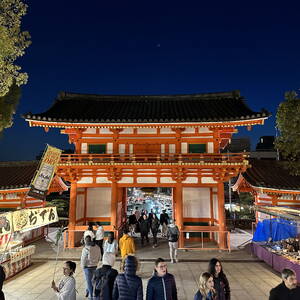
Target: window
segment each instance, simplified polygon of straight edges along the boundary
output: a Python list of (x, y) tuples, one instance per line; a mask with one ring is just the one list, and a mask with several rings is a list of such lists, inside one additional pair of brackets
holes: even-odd
[(106, 152), (106, 144), (89, 144), (88, 147), (88, 153), (91, 154), (105, 154)]
[(189, 144), (188, 147), (188, 152), (191, 153), (206, 153), (206, 144)]

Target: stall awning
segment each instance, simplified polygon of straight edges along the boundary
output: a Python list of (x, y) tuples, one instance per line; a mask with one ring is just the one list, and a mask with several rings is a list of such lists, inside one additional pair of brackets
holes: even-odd
[(283, 207), (279, 207), (259, 206), (255, 206), (256, 211), (260, 212), (273, 216), (296, 221), (300, 221), (300, 210)]

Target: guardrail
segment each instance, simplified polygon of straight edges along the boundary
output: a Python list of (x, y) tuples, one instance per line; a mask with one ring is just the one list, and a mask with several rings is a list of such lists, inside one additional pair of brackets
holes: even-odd
[[(180, 231), (181, 234), (186, 233), (200, 233), (200, 237), (195, 237), (192, 239), (197, 241), (198, 238), (201, 247), (187, 246), (186, 243), (189, 239), (185, 238), (184, 240), (183, 238), (183, 246), (178, 249), (187, 250), (227, 250), (231, 253), (230, 242), (230, 232), (228, 231), (212, 230), (195, 230), (185, 229)], [(205, 247), (206, 246), (204, 245), (212, 242), (217, 246)], [(203, 236), (206, 235), (206, 237)]]
[(244, 153), (234, 153), (224, 154), (204, 153), (198, 154), (194, 153), (182, 154), (161, 153), (157, 154), (153, 153), (137, 153), (135, 154), (62, 154), (61, 157), (60, 164), (85, 163), (87, 164), (92, 163), (131, 163), (135, 162), (142, 163), (205, 163), (242, 163), (248, 155)]

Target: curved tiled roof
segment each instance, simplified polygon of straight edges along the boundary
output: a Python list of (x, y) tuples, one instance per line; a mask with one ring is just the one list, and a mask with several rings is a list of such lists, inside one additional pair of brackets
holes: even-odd
[(300, 176), (294, 176), (289, 174), (288, 170), (284, 168), (282, 162), (274, 160), (264, 160), (250, 159), (251, 168), (246, 169), (247, 170), (243, 175), (247, 182), (251, 184), (252, 186), (269, 188), (273, 189), (292, 190), (300, 190)]
[(16, 162), (0, 162), (0, 190), (6, 189), (10, 189), (23, 188), (29, 187), (32, 179), (38, 166), (39, 161), (18, 161)]
[(269, 117), (268, 111), (254, 112), (246, 105), (243, 97), (241, 97), (239, 91), (232, 92), (183, 95), (96, 95), (65, 93), (60, 93), (52, 106), (46, 112), (35, 114), (29, 113), (24, 115), (23, 117), (30, 120), (39, 120), (47, 122), (93, 123), (161, 123), (184, 122), (217, 122), (258, 119)]

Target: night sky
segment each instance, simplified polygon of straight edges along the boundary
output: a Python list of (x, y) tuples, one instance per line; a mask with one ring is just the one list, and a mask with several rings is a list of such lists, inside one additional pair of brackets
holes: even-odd
[(252, 109), (258, 111), (264, 107), (274, 115), (262, 126), (254, 126), (251, 132), (240, 130), (239, 136), (250, 136), (254, 147), (261, 135), (275, 135), (275, 117), (277, 106), (284, 98), (284, 92), (288, 90), (299, 90), (300, 42), (299, 8), (282, 1), (280, 6), (274, 6), (275, 2), (260, 1), (259, 5), (245, 6), (245, 1), (234, 2), (230, 1), (65, 1), (61, 0), (41, 1), (26, 1), (29, 5), (27, 14), (23, 19), (23, 30), (28, 30), (32, 38), (32, 44), (18, 62), (29, 76), (29, 83), (22, 88), (22, 98), (14, 119), (13, 127), (4, 131), (4, 135), (0, 141), (0, 160), (32, 160), (48, 143), (63, 149), (72, 148), (67, 141), (67, 136), (59, 134), (59, 129), (52, 129), (46, 134), (42, 128), (30, 128), (20, 114), (29, 112), (36, 113), (44, 111), (50, 107), (59, 91), (99, 94), (181, 94), (240, 90)]

